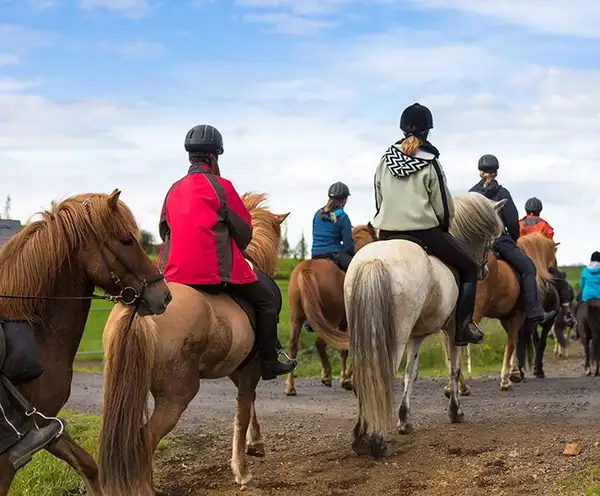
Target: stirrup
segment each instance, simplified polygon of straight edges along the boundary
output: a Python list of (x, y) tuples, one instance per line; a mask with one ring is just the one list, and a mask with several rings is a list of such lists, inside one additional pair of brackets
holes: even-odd
[(280, 350), (278, 350), (278, 356), (282, 356), (287, 360), (293, 362), (297, 364), (297, 360), (292, 358), (282, 349)]
[[(30, 418), (37, 416), (49, 422), (57, 421), (60, 426), (60, 429), (58, 433), (55, 437), (56, 440), (64, 433), (65, 429), (65, 423), (60, 419), (56, 417), (49, 417), (40, 412), (34, 407), (29, 411), (25, 412), (25, 415)], [(32, 419), (34, 422), (37, 428), (41, 427)]]

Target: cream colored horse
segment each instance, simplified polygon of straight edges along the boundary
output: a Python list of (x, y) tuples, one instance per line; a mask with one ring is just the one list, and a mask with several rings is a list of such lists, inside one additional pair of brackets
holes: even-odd
[[(354, 431), (353, 450), (359, 454), (369, 453), (376, 457), (385, 453), (384, 437), (392, 422), (394, 378), (407, 344), (407, 360), (404, 378), (404, 392), (399, 409), (398, 431), (402, 434), (413, 432), (409, 419), (412, 388), (418, 373), (419, 350), (424, 339), (442, 329), (449, 335), (452, 391), (448, 409), (451, 422), (461, 422), (464, 416), (458, 399), (459, 353), (454, 343), (454, 312), (458, 295), (456, 280), (450, 269), (437, 258), (429, 255), (417, 244), (403, 240), (388, 240), (367, 245), (355, 255), (348, 269), (344, 285), (344, 291), (354, 375), (354, 388), (359, 402), (359, 416)], [(498, 213), (504, 202), (493, 202), (476, 193), (469, 193), (454, 198), (456, 213), (452, 227), (475, 260), (482, 261), (492, 241), (500, 234), (502, 226)]]
[[(201, 379), (228, 377), (237, 385), (237, 407), (234, 427), (231, 466), (237, 483), (244, 488), (253, 481), (246, 455), (264, 456), (264, 446), (254, 406), (257, 386), (261, 377), (259, 357), (252, 354), (255, 335), (246, 312), (226, 294), (210, 295), (182, 284), (168, 283), (172, 300), (164, 314), (156, 317), (139, 318), (122, 306), (116, 306), (111, 313), (104, 332), (105, 364), (105, 379), (102, 429), (100, 435), (99, 458), (100, 479), (105, 496), (153, 496), (152, 479), (152, 458), (159, 441), (173, 429), (190, 402), (198, 392)], [(246, 194), (243, 199), (252, 216), (253, 238), (244, 254), (255, 267), (273, 277), (277, 265), (282, 223), (289, 214), (274, 214), (261, 205), (266, 194)], [(148, 420), (146, 415), (148, 392), (155, 398), (154, 410)]]

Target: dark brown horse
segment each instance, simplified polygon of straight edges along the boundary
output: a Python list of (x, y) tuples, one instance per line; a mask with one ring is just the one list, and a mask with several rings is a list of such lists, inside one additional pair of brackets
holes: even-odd
[(600, 376), (600, 299), (592, 299), (580, 304), (577, 313), (577, 319), (579, 331), (585, 353), (585, 359), (584, 370), (586, 375), (592, 375), (591, 362), (595, 365), (594, 376)]
[[(293, 359), (297, 356), (302, 325), (306, 320), (317, 334), (315, 345), (322, 364), (321, 382), (329, 388), (332, 384), (332, 368), (325, 348), (328, 345), (340, 350), (341, 362), (341, 384), (344, 389), (351, 390), (351, 373), (347, 365), (349, 340), (347, 329), (343, 292), (344, 272), (331, 260), (317, 259), (303, 261), (295, 267), (290, 276), (288, 295), (290, 325), (289, 354)], [(371, 224), (354, 226), (353, 235), (356, 251), (377, 239), (376, 231)], [(289, 396), (296, 396), (293, 373), (286, 376), (285, 393)]]
[[(74, 358), (83, 334), (95, 287), (99, 286), (109, 294), (117, 294), (127, 287), (133, 288), (141, 297), (139, 309), (140, 315), (163, 314), (171, 298), (169, 290), (158, 270), (137, 241), (139, 229), (129, 208), (119, 200), (120, 191), (116, 190), (111, 194), (82, 194), (64, 200), (49, 211), (41, 213), (42, 219), (28, 224), (0, 249), (0, 316), (7, 320), (27, 320), (35, 326), (38, 351), (44, 370), (41, 376), (21, 387), (20, 391), (37, 410), (49, 416), (57, 415), (70, 395)], [(97, 467), (91, 456), (65, 432), (54, 444), (48, 446), (47, 450), (69, 464), (83, 476), (89, 495), (102, 496)], [(12, 465), (4, 454), (0, 459), (0, 495), (7, 496), (15, 472)], [(38, 299), (2, 298), (2, 296), (30, 296)]]

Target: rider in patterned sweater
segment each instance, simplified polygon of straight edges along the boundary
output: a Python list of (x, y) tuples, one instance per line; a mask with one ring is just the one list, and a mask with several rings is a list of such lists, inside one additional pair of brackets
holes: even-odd
[[(520, 220), (520, 236), (535, 232), (539, 232), (549, 239), (554, 241), (554, 230), (550, 224), (540, 216), (543, 206), (542, 201), (535, 197), (526, 200), (525, 206), (526, 216)], [(555, 263), (549, 270), (553, 277), (555, 286), (559, 295), (564, 317), (569, 325), (572, 325), (574, 318), (570, 308), (570, 304), (573, 298), (569, 285), (564, 274), (560, 271)]]
[(404, 110), (400, 120), (400, 128), (404, 133), (404, 138), (391, 145), (381, 159), (375, 175), (375, 189), (376, 213), (371, 225), (379, 230), (379, 240), (401, 239), (407, 235), (417, 239), (427, 246), (431, 254), (458, 271), (460, 280), (456, 316), (455, 344), (459, 346), (481, 343), (484, 336), (472, 319), (475, 303), (478, 274), (478, 264), (456, 239), (449, 232), (449, 227), (454, 214), (454, 206), (439, 159), (440, 152), (428, 140), (429, 130), (433, 128), (433, 116), (427, 107), (415, 103)]
[(552, 318), (556, 313), (555, 311), (545, 312), (539, 297), (536, 280), (536, 269), (534, 263), (517, 247), (516, 242), (519, 237), (519, 224), (518, 213), (509, 191), (496, 181), (499, 167), (499, 160), (493, 155), (487, 154), (480, 158), (478, 164), (481, 180), (468, 191), (479, 193), (494, 201), (507, 200), (500, 213), (501, 218), (504, 225), (504, 230), (500, 237), (495, 241), (493, 247), (496, 252), (520, 274), (527, 318), (534, 323), (542, 323)]

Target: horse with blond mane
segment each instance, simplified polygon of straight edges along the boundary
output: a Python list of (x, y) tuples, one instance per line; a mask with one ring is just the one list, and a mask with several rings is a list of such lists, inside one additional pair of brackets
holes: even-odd
[[(332, 367), (326, 352), (327, 345), (340, 350), (341, 364), (340, 382), (343, 389), (352, 390), (351, 369), (347, 364), (349, 343), (343, 294), (343, 283), (345, 274), (333, 261), (325, 259), (303, 260), (295, 267), (290, 276), (288, 298), (290, 330), (289, 345), (290, 357), (297, 358), (301, 329), (305, 320), (317, 334), (315, 345), (322, 364), (321, 383), (328, 387), (332, 387)], [(371, 224), (354, 226), (352, 232), (356, 251), (377, 239), (376, 230)], [(285, 394), (289, 396), (296, 396), (293, 372), (286, 377)]]
[[(139, 229), (129, 208), (119, 200), (120, 191), (116, 190), (111, 194), (81, 194), (66, 199), (41, 214), (41, 219), (27, 224), (0, 249), (0, 315), (7, 326), (16, 321), (25, 321), (33, 328), (38, 356), (43, 370), (40, 375), (17, 384), (20, 398), (15, 400), (36, 417), (39, 427), (47, 424), (45, 416), (56, 416), (69, 398), (75, 356), (84, 331), (92, 299), (120, 299), (119, 295), (132, 304), (128, 308), (142, 315), (161, 314), (172, 298), (162, 276), (138, 242)], [(102, 496), (96, 463), (86, 451), (65, 432), (45, 449), (66, 462), (83, 476), (89, 496)], [(0, 458), (0, 495), (7, 496), (16, 469), (5, 453)], [(106, 296), (93, 295), (96, 286), (104, 289)], [(5, 365), (12, 360), (8, 345)]]
[[(103, 420), (100, 436), (99, 457), (100, 474), (104, 496), (142, 496), (155, 494), (152, 484), (152, 458), (159, 441), (173, 429), (190, 402), (198, 391), (201, 379), (229, 377), (238, 388), (231, 466), (237, 483), (244, 489), (253, 481), (245, 455), (264, 456), (264, 446), (254, 406), (257, 386), (261, 377), (260, 361), (255, 351), (255, 334), (245, 304), (223, 294), (208, 294), (182, 284), (168, 282), (174, 299), (164, 314), (156, 317), (134, 317), (129, 330), (123, 324), (132, 318), (126, 308), (115, 308), (108, 318), (104, 333), (105, 346)], [(254, 267), (273, 277), (277, 267), (282, 224), (289, 214), (274, 214), (263, 206), (265, 194), (245, 194), (242, 198), (252, 217), (253, 237), (244, 254)], [(154, 397), (154, 410), (146, 423), (148, 392)]]
[[(507, 341), (505, 346), (503, 362), (501, 373), (500, 390), (505, 391), (511, 389), (513, 383), (520, 382), (522, 372), (519, 367), (516, 350), (519, 336), (519, 331), (525, 323), (526, 315), (524, 307), (520, 299), (521, 291), (521, 286), (519, 278), (512, 267), (505, 261), (498, 258), (496, 254), (489, 252), (488, 257), (488, 276), (483, 280), (478, 282), (475, 310), (473, 320), (478, 323), (485, 317), (498, 319), (507, 333)], [(539, 233), (532, 233), (519, 237), (517, 245), (533, 262), (536, 269), (536, 281), (542, 302), (548, 293), (554, 291), (552, 284), (552, 277), (548, 269), (555, 263), (556, 243)], [(461, 371), (458, 378), (461, 389), (468, 390)], [(446, 396), (451, 395), (451, 385), (446, 385)]]
[[(399, 409), (398, 431), (403, 434), (413, 431), (409, 418), (412, 389), (418, 373), (419, 349), (424, 339), (442, 329), (449, 335), (450, 345), (452, 392), (448, 409), (451, 422), (461, 422), (464, 416), (458, 398), (457, 379), (460, 373), (459, 353), (455, 341), (455, 311), (458, 295), (458, 286), (452, 270), (435, 257), (429, 255), (419, 244), (408, 239), (381, 241), (367, 245), (355, 255), (349, 267), (344, 284), (344, 294), (353, 363), (353, 384), (359, 405), (359, 415), (354, 431), (353, 450), (359, 454), (369, 453), (376, 457), (383, 455), (386, 450), (383, 437), (391, 426), (394, 395), (393, 384), (396, 372), (408, 343), (403, 397)], [(478, 194), (471, 193), (454, 197), (455, 215), (451, 225), (456, 237), (462, 241), (474, 260), (483, 260), (491, 242), (500, 234), (502, 226), (498, 213), (504, 202), (493, 202)]]

